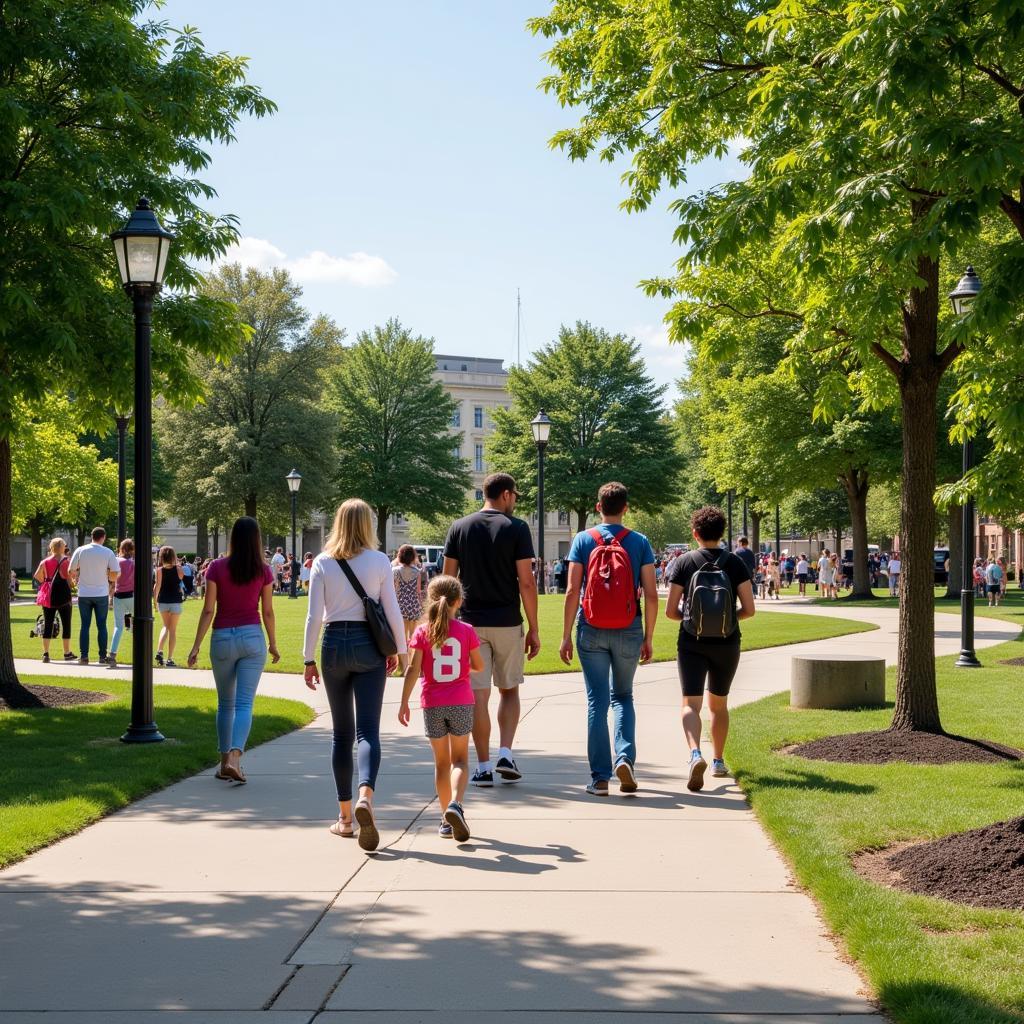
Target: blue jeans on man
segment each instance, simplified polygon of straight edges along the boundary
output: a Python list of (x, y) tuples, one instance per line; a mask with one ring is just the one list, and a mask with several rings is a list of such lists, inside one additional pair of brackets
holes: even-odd
[[(625, 759), (633, 767), (636, 758), (635, 725), (636, 721), (633, 699), (633, 683), (640, 656), (644, 633), (640, 617), (626, 629), (599, 629), (581, 620), (577, 628), (577, 650), (584, 677), (588, 706), (588, 758), (593, 781), (608, 781), (612, 778), (614, 766)], [(614, 712), (614, 765), (608, 727), (609, 706)]]
[(78, 606), (80, 617), (80, 658), (88, 659), (89, 639), (89, 633), (93, 616), (95, 614), (98, 646), (98, 655), (101, 662), (107, 655), (108, 638), (107, 621), (109, 602), (108, 596), (98, 597), (80, 597), (78, 599)]

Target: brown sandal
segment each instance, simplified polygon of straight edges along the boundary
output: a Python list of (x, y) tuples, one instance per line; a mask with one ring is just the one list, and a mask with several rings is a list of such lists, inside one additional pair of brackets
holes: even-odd
[(346, 821), (340, 818), (330, 826), (329, 831), (334, 835), (344, 838), (354, 838), (355, 834), (352, 820)]
[(222, 774), (218, 776), (241, 784), (245, 784), (248, 780), (240, 768), (236, 768), (228, 764), (219, 769)]

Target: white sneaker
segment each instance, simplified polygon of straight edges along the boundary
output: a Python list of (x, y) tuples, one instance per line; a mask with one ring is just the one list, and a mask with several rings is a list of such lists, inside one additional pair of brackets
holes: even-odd
[(691, 792), (697, 792), (703, 789), (704, 782), (704, 776), (708, 766), (706, 761), (699, 751), (693, 751), (689, 765), (687, 787)]

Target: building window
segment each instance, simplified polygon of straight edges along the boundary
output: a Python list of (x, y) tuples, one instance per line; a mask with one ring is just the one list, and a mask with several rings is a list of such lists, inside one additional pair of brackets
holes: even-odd
[(483, 428), (483, 408), (478, 406), (474, 408), (474, 428)]
[(461, 446), (459, 442), (453, 443), (452, 452), (453, 457), (457, 459), (461, 457)]
[(474, 467), (476, 472), (484, 472), (484, 447), (482, 443), (477, 443), (475, 446), (474, 461)]
[(457, 428), (461, 426), (461, 409), (457, 405), (452, 414), (451, 423), (451, 427)]
[(469, 367), (465, 363), (461, 365), (461, 368), (462, 372), (467, 372)]
[(478, 488), (475, 492), (475, 500), (478, 502), (482, 502), (484, 497), (483, 490)]
[(569, 516), (568, 512), (562, 511), (558, 511), (558, 526), (567, 526), (569, 523)]

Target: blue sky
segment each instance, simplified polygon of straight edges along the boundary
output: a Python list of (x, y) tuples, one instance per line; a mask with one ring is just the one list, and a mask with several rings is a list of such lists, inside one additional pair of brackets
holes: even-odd
[[(159, 16), (176, 26), (198, 26), (207, 47), (250, 57), (250, 79), (280, 106), (276, 117), (242, 123), (236, 145), (218, 150), (206, 179), (219, 191), (218, 211), (238, 214), (244, 239), (237, 255), (254, 265), (286, 265), (303, 286), (309, 309), (331, 315), (351, 336), (394, 315), (416, 332), (434, 338), (439, 352), (515, 358), (516, 288), (522, 290), (523, 356), (555, 337), (560, 324), (581, 319), (638, 337), (652, 376), (668, 385), (681, 373), (683, 350), (667, 344), (662, 320), (667, 304), (644, 296), (637, 281), (669, 271), (676, 256), (666, 194), (647, 214), (627, 215), (617, 208), (624, 194), (617, 168), (595, 161), (574, 164), (546, 144), (551, 135), (576, 117), (536, 87), (548, 66), (540, 59), (546, 43), (524, 31), (525, 20), (546, 10), (543, 0), (436, 0), (356, 3), (345, 0), (245, 0), (168, 0)], [(690, 190), (721, 180), (724, 169), (711, 165), (691, 174)]]

